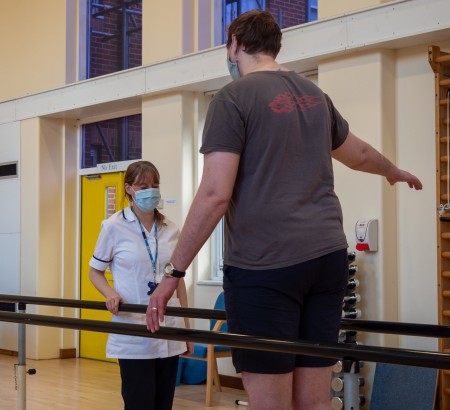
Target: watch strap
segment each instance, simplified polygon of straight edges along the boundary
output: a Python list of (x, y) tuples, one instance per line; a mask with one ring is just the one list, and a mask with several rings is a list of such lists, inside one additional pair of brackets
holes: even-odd
[(171, 273), (171, 274), (168, 275), (176, 278), (183, 278), (185, 276), (186, 272), (184, 272), (173, 269)]

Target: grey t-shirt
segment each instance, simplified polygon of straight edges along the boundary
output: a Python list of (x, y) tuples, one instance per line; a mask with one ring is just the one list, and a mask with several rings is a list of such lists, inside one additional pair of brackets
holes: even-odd
[(240, 154), (240, 163), (233, 193), (225, 218), (225, 264), (246, 269), (269, 269), (289, 266), (316, 258), (348, 246), (343, 230), (341, 206), (335, 193), (331, 153), (345, 141), (349, 131), (348, 124), (334, 107), (329, 97), (310, 81), (294, 72), (274, 71), (263, 71), (249, 74), (227, 85), (216, 94), (208, 110), (200, 152), (204, 154), (215, 151), (230, 152)]

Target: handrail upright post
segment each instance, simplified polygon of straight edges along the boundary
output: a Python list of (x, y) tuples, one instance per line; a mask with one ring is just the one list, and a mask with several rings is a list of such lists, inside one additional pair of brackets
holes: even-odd
[[(26, 332), (25, 323), (19, 323), (18, 328), (18, 354), (17, 379), (18, 406), (18, 410), (26, 410)], [(21, 302), (18, 305), (18, 313), (26, 313), (26, 304)]]

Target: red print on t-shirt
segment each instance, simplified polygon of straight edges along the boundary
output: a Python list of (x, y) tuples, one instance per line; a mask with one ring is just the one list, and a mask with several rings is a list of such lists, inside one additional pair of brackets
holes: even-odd
[(269, 106), (273, 112), (280, 113), (287, 113), (296, 110), (303, 112), (316, 106), (321, 104), (319, 97), (315, 96), (310, 96), (306, 95), (302, 96), (295, 95), (289, 92), (285, 92), (277, 95), (269, 104)]

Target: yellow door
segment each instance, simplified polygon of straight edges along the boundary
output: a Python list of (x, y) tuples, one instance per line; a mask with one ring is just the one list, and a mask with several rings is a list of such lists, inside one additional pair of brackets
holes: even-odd
[[(80, 295), (82, 300), (105, 301), (104, 297), (95, 288), (89, 280), (89, 261), (92, 257), (102, 221), (123, 207), (124, 189), (124, 171), (115, 173), (103, 174), (82, 177), (81, 204), (81, 272)], [(115, 361), (115, 359), (107, 359), (105, 354), (107, 334), (88, 331), (80, 331), (80, 357), (102, 360)], [(111, 314), (107, 311), (87, 310), (81, 309), (81, 319), (103, 320), (107, 321), (111, 320)], [(105, 274), (112, 286), (113, 282), (111, 273), (108, 269)]]

